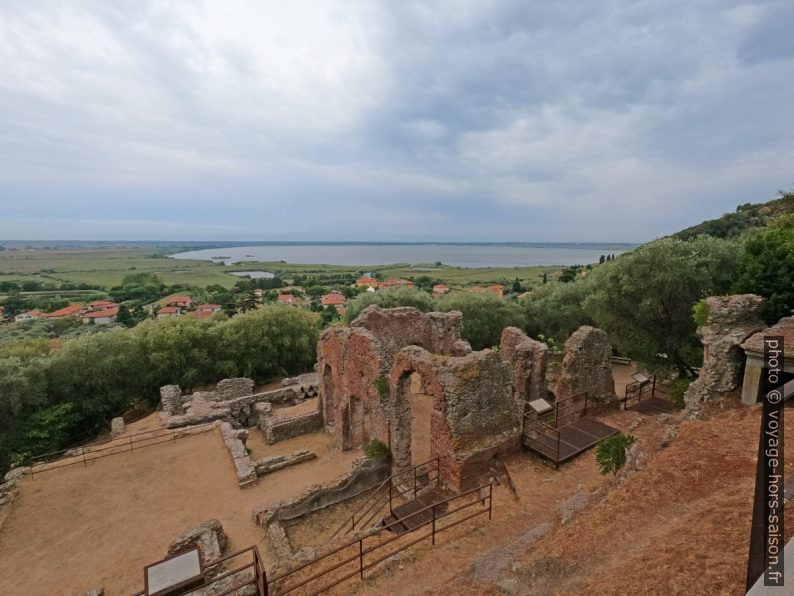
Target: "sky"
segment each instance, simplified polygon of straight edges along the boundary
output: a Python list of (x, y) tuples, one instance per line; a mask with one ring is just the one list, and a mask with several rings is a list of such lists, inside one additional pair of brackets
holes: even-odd
[(0, 239), (127, 240), (201, 240), (566, 241), (643, 242), (733, 210), (740, 203), (766, 201), (794, 184), (794, 38), (788, 29), (794, 18), (793, 2), (670, 1), (360, 1), (28, 0), (0, 0)]

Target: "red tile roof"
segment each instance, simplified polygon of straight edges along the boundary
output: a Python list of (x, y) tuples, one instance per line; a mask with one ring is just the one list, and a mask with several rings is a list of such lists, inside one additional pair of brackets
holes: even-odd
[(291, 294), (279, 294), (277, 297), (278, 302), (281, 302), (287, 304), (293, 304), (295, 299), (295, 297)]
[(335, 293), (331, 293), (322, 296), (321, 301), (322, 305), (342, 305), (346, 304), (347, 300), (344, 295)]
[(114, 307), (110, 308), (97, 310), (82, 314), (82, 318), (104, 318), (115, 317), (118, 313), (118, 307)]
[(108, 307), (115, 306), (115, 303), (110, 301), (101, 300), (99, 301), (94, 301), (89, 303), (88, 306), (91, 307)]
[(160, 308), (157, 312), (157, 314), (171, 314), (180, 313), (181, 309), (179, 307), (175, 306), (168, 306)]
[(59, 309), (48, 314), (48, 317), (52, 318), (56, 318), (76, 315), (86, 309), (81, 305), (71, 305), (66, 307)]
[(176, 295), (178, 296), (173, 296), (167, 299), (167, 304), (170, 305), (178, 303), (191, 303), (191, 297), (184, 295)]
[(21, 314), (24, 315), (35, 318), (42, 318), (47, 317), (47, 314), (37, 310), (31, 310)]

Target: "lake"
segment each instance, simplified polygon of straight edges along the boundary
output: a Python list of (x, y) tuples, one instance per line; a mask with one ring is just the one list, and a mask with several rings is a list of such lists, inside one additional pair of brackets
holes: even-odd
[(350, 265), (362, 266), (407, 263), (413, 265), (439, 262), (451, 266), (478, 268), (489, 267), (510, 267), (552, 265), (583, 265), (598, 262), (601, 255), (608, 253), (618, 255), (637, 246), (630, 244), (513, 243), (509, 244), (405, 244), (360, 243), (352, 244), (274, 243), (263, 245), (228, 247), (182, 252), (171, 256), (178, 259), (221, 260), (227, 264), (253, 261), (301, 264)]

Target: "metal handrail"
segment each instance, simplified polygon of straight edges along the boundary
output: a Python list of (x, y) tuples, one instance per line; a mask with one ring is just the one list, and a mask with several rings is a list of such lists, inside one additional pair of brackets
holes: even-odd
[[(356, 529), (357, 522), (356, 519), (357, 515), (359, 527), (361, 522), (377, 503), (377, 502), (388, 493), (390, 506), (393, 498), (392, 491), (393, 483), (394, 479), (405, 475), (412, 472), (416, 480), (416, 471), (424, 466), (429, 466), (435, 463), (435, 467), (428, 467), (427, 473), (436, 472), (436, 479), (438, 478), (439, 472), (439, 465), (440, 459), (437, 457), (396, 473), (383, 480), (374, 490), (363, 504), (350, 517), (345, 520), (343, 524), (334, 531), (328, 539), (331, 540), (346, 528), (349, 522), (351, 526), (351, 531)], [(389, 492), (385, 494), (385, 487), (388, 485)]]
[[(374, 530), (344, 545), (269, 580), (270, 586), (285, 579), (346, 549), (358, 545), (357, 554), (346, 558), (333, 566), (313, 574), (294, 585), (278, 592), (281, 595), (292, 592), (337, 570), (358, 560), (359, 564), (356, 570), (311, 593), (316, 594), (323, 592), (357, 575), (363, 579), (364, 571), (429, 537), (434, 545), (436, 534), (487, 512), (492, 519), (493, 483), (488, 483), (425, 507), (403, 518), (398, 519), (386, 526)], [(398, 534), (375, 545), (364, 547), (364, 540), (387, 531), (393, 526), (428, 511), (432, 512), (431, 518), (402, 534)], [(404, 544), (373, 561), (365, 562), (364, 557), (403, 537), (414, 533), (429, 525), (431, 526), (431, 531), (406, 544)], [(442, 527), (438, 527), (437, 522), (443, 518), (477, 504), (485, 505), (486, 500), (489, 507)], [(476, 492), (480, 492), (480, 497), (461, 506), (439, 512), (441, 506)], [(489, 495), (483, 497), (481, 493), (487, 486)]]
[[(34, 457), (28, 460), (29, 469), (27, 473), (33, 476), (38, 473), (59, 469), (81, 463), (87, 466), (87, 462), (152, 446), (169, 442), (174, 442), (179, 438), (192, 434), (196, 430), (202, 432), (214, 426), (213, 422), (176, 429), (156, 429), (152, 431), (144, 431), (113, 440), (108, 442), (116, 441), (116, 444), (98, 443), (93, 445), (104, 445), (103, 447), (93, 448), (89, 445)], [(73, 461), (34, 461), (59, 453), (63, 459), (67, 451), (75, 451), (79, 448), (79, 452), (72, 455), (66, 456), (67, 460), (75, 459)], [(146, 437), (140, 436), (146, 434), (153, 435)], [(136, 447), (138, 443), (147, 443)], [(37, 467), (43, 467), (37, 473)], [(157, 439), (165, 440), (154, 441)]]

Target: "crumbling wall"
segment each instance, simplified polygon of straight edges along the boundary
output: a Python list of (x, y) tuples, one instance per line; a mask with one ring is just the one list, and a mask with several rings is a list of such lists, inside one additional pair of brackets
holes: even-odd
[[(254, 406), (259, 403), (279, 403), (283, 404), (298, 403), (308, 396), (307, 386), (299, 382), (276, 389), (252, 395), (253, 380), (246, 378), (220, 380), (215, 391), (199, 391), (187, 396), (182, 396), (178, 386), (170, 385), (161, 388), (162, 419), (167, 428), (176, 428), (220, 420), (229, 422), (236, 427), (251, 427), (258, 423), (258, 415)], [(180, 404), (175, 408), (174, 403)]]
[(169, 416), (177, 415), (181, 415), (183, 412), (181, 405), (181, 401), (182, 393), (181, 388), (177, 385), (168, 385), (160, 387), (161, 403), (163, 412)]
[(228, 401), (240, 397), (252, 395), (253, 391), (254, 383), (253, 379), (244, 378), (232, 378), (224, 379), (217, 383), (213, 396), (214, 401)]
[(377, 439), (388, 444), (390, 409), (388, 382), (389, 372), (397, 352), (405, 346), (416, 345), (438, 354), (459, 355), (470, 353), (471, 347), (461, 339), (462, 314), (458, 312), (442, 313), (423, 313), (414, 308), (406, 307), (386, 309), (373, 305), (364, 310), (348, 327), (332, 327), (321, 334), (318, 346), (318, 382), (320, 389), (322, 415), (326, 429), (334, 435), (341, 449), (358, 448), (369, 439)]
[(229, 422), (223, 422), (220, 427), (223, 439), (235, 467), (238, 483), (241, 488), (251, 486), (255, 484), (257, 480), (257, 475), (256, 470), (244, 444), (248, 437), (248, 432), (245, 430), (233, 428)]
[(499, 352), (502, 361), (510, 365), (512, 369), (512, 385), (518, 413), (521, 417), (525, 412), (527, 403), (540, 399), (545, 399), (548, 393), (546, 381), (546, 377), (550, 352), (545, 343), (530, 338), (522, 331), (515, 327), (508, 327), (503, 330), (500, 341)]
[(611, 400), (615, 398), (615, 389), (611, 363), (612, 349), (605, 331), (589, 326), (582, 326), (566, 340), (560, 374), (557, 381), (556, 392), (557, 400), (565, 400), (587, 391), (589, 401)]
[(698, 377), (689, 387), (684, 396), (687, 408), (691, 409), (703, 402), (717, 399), (738, 388), (745, 355), (739, 346), (754, 333), (766, 328), (761, 316), (765, 303), (762, 297), (752, 294), (708, 297), (705, 301), (709, 308), (706, 323), (697, 329), (704, 347), (703, 363)]
[(272, 405), (268, 403), (262, 403), (255, 406), (259, 416), (259, 425), (266, 438), (267, 443), (271, 444), (305, 434), (317, 431), (322, 429), (322, 418), (319, 410), (290, 416), (273, 412)]
[(502, 361), (497, 353), (487, 350), (449, 357), (434, 355), (419, 347), (413, 346), (400, 350), (390, 373), (393, 413), (391, 433), (392, 441), (392, 455), (395, 469), (410, 467), (411, 460), (411, 436), (410, 375), (416, 371), (423, 378), (425, 391), (433, 400), (433, 410), (431, 416), (431, 454), (440, 460), (440, 473), (443, 480), (453, 488), (460, 489), (475, 483), (478, 475), (485, 472), (494, 457), (518, 450), (521, 430), (520, 418), (513, 398), (510, 367)]

